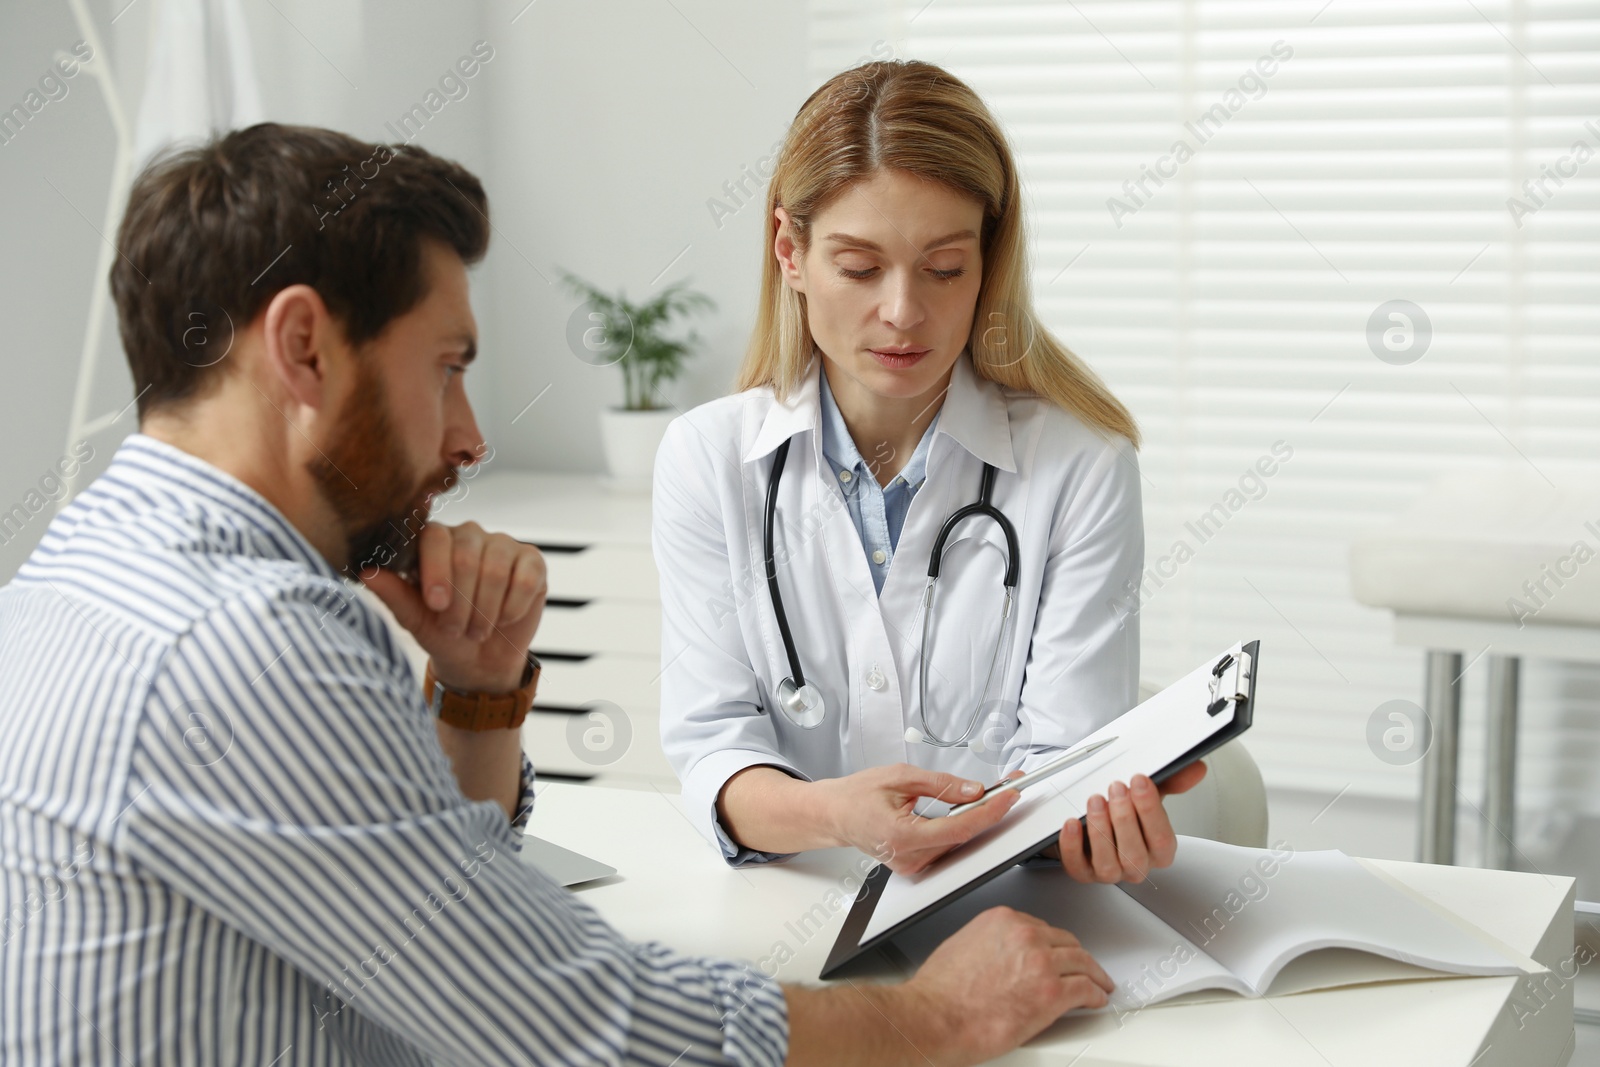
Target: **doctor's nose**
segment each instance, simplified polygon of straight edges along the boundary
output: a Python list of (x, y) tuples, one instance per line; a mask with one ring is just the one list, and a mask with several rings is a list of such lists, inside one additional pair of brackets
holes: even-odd
[(891, 280), (887, 283), (879, 309), (879, 315), (882, 322), (898, 331), (906, 331), (914, 328), (926, 318), (926, 310), (913, 288), (914, 278), (906, 277), (899, 280)]

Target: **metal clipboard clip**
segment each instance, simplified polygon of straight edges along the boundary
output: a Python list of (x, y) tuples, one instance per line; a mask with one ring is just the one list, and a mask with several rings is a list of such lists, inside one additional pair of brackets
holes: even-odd
[[(1215, 716), (1224, 710), (1230, 702), (1241, 703), (1247, 700), (1250, 675), (1250, 655), (1242, 651), (1236, 659), (1232, 654), (1226, 654), (1213, 666), (1208, 684), (1210, 700), (1206, 709), (1209, 716)], [(1232, 692), (1223, 692), (1224, 676), (1236, 663), (1238, 668), (1233, 677)]]

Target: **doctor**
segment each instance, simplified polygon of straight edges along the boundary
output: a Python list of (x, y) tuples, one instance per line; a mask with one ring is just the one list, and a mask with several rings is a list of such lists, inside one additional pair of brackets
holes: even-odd
[[(909, 873), (998, 821), (1016, 800), (1012, 791), (953, 819), (923, 818), (976, 795), (983, 785), (1048, 761), (1137, 702), (1139, 619), (1112, 607), (1142, 572), (1143, 540), (1135, 422), (1091, 370), (1039, 325), (1031, 306), (1017, 171), (1002, 131), (974, 92), (939, 67), (915, 61), (869, 64), (835, 76), (800, 108), (769, 185), (761, 306), (735, 394), (696, 408), (670, 425), (655, 465), (653, 539), (664, 603), (661, 735), (692, 817), (732, 865), (783, 859), (803, 850), (849, 844)], [(1172, 861), (1177, 844), (1160, 796), (1189, 789), (1205, 772), (1200, 763), (1158, 787), (1142, 776), (1090, 799), (1086, 834), (1070, 819), (1049, 851), (1078, 881), (1136, 881)]]

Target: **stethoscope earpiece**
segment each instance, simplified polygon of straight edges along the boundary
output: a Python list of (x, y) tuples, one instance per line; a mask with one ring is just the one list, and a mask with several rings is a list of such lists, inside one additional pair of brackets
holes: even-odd
[(923, 732), (914, 727), (906, 729), (904, 735), (904, 739), (907, 743), (914, 744), (920, 743), (923, 739)]

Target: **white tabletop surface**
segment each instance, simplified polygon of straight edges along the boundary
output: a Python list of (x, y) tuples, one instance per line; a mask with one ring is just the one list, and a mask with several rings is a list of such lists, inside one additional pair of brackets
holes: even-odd
[[(1233, 1067), (1257, 1063), (1291, 1067), (1378, 1067), (1386, 1064), (1541, 1067), (1568, 1063), (1573, 1033), (1572, 984), (1544, 974), (1544, 988), (1535, 994), (1529, 977), (1461, 977), (1378, 984), (1279, 997), (1154, 1006), (1120, 1022), (1109, 1016), (1065, 1020), (999, 1063), (1081, 1067), (1142, 1064)], [(620, 873), (577, 892), (633, 940), (658, 940), (684, 952), (751, 959), (784, 982), (813, 984), (854, 896), (843, 878), (864, 867), (862, 854), (840, 849), (805, 854), (786, 864), (731, 870), (689, 823), (678, 795), (654, 789), (620, 789), (552, 783), (540, 788), (529, 831), (616, 867)], [(1553, 970), (1573, 955), (1573, 878), (1393, 861), (1363, 860)]]
[(649, 545), (651, 500), (649, 489), (607, 489), (598, 476), (494, 469), (463, 477), (462, 487), (434, 501), (432, 519), (452, 524), (472, 520), (492, 531), (500, 531), (534, 543)]

